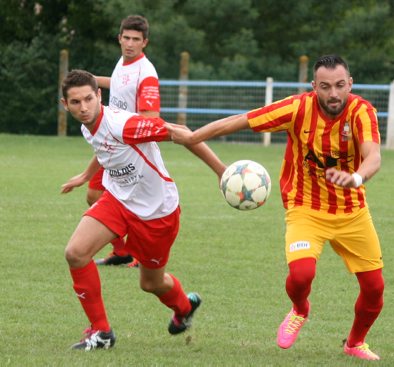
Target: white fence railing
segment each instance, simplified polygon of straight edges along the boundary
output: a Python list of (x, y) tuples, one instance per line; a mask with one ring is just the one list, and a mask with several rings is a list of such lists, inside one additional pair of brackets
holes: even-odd
[[(192, 130), (212, 121), (230, 115), (241, 113), (303, 91), (311, 90), (311, 85), (307, 83), (287, 82), (278, 82), (268, 77), (266, 81), (217, 81), (165, 80), (160, 80), (161, 102), (161, 114), (167, 121), (186, 123)], [(368, 100), (377, 108), (382, 141), (382, 145), (394, 150), (394, 82), (390, 84), (354, 84), (352, 91)], [(286, 135), (282, 133), (270, 135), (266, 134), (260, 136), (249, 131), (243, 131), (221, 139), (227, 141), (261, 142), (265, 145), (286, 141)]]

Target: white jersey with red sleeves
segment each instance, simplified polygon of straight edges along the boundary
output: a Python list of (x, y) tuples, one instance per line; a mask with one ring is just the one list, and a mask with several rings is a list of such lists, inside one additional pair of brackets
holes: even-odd
[(124, 63), (122, 56), (115, 67), (111, 76), (109, 105), (113, 107), (131, 112), (154, 111), (160, 112), (160, 100), (158, 76), (154, 66), (146, 57), (143, 53), (132, 62)]
[(166, 139), (168, 132), (164, 125), (164, 121), (160, 118), (148, 118), (132, 113), (103, 106), (92, 134), (83, 124), (81, 129), (85, 138), (93, 147), (99, 163), (104, 167), (103, 186), (127, 208), (143, 220), (148, 220), (166, 216), (174, 211), (179, 203), (177, 187), (165, 168), (157, 142)]

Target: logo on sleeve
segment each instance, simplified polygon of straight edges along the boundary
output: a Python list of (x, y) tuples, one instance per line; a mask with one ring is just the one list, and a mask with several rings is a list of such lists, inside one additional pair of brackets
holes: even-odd
[(289, 246), (289, 251), (292, 252), (303, 250), (311, 249), (310, 248), (310, 242), (308, 241), (296, 241), (298, 242), (291, 243)]

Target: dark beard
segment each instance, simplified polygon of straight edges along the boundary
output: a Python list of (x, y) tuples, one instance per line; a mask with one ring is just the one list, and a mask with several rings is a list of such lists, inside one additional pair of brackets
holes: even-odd
[[(342, 104), (340, 104), (338, 108), (332, 108), (327, 105), (329, 104), (325, 104), (320, 98), (318, 98), (320, 106), (325, 113), (327, 115), (332, 118), (334, 118), (342, 113), (347, 103), (347, 99), (342, 102)], [(328, 101), (328, 103), (334, 101), (330, 100), (332, 101)]]

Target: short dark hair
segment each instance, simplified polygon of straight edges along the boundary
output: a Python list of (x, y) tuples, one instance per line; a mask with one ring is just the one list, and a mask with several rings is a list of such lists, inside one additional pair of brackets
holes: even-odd
[(144, 40), (145, 38), (146, 40), (149, 36), (149, 24), (146, 18), (140, 15), (130, 15), (121, 21), (120, 29), (119, 33), (121, 36), (124, 30), (133, 30), (137, 31), (142, 32)]
[(337, 55), (334, 54), (330, 55), (325, 55), (318, 58), (313, 67), (313, 71), (315, 75), (317, 70), (321, 67), (332, 69), (336, 68), (336, 66), (341, 65), (343, 66), (350, 76), (350, 73), (348, 65), (344, 59)]
[(92, 87), (93, 91), (97, 94), (98, 90), (98, 84), (96, 78), (90, 73), (84, 70), (74, 69), (67, 74), (62, 83), (62, 93), (64, 98), (67, 99), (68, 95), (69, 88), (86, 86), (87, 85)]

